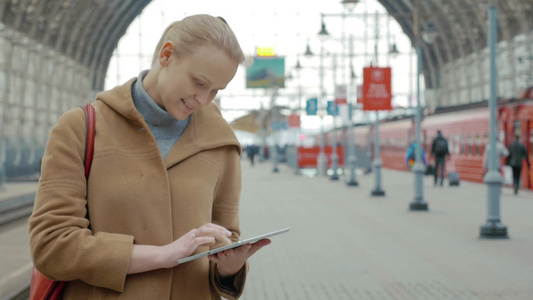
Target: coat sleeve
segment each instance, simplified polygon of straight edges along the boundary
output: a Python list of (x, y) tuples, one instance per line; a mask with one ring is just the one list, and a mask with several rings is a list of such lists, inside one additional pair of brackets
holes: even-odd
[[(232, 241), (238, 241), (240, 236), (239, 213), (239, 205), (241, 189), (241, 172), (239, 152), (237, 147), (231, 146), (226, 147), (223, 159), (224, 164), (221, 168), (220, 176), (215, 191), (215, 196), (212, 219), (213, 223), (220, 224), (232, 232)], [(240, 297), (243, 291), (248, 270), (248, 261), (243, 267), (233, 278), (230, 285), (225, 285), (219, 280), (215, 264), (210, 261), (210, 276), (212, 285), (220, 295), (228, 299), (236, 299)]]
[(93, 235), (89, 227), (89, 221), (86, 217), (87, 211), (86, 191), (87, 189), (83, 162), (84, 158), (86, 133), (85, 117), (82, 109), (76, 108), (63, 115), (51, 132), (42, 161), (41, 176), (36, 196), (33, 212), (29, 220), (30, 250), (35, 267), (44, 275), (50, 279), (64, 281), (81, 280), (91, 285), (112, 289), (119, 292), (123, 290), (128, 266), (133, 246), (133, 236), (109, 233), (100, 233)]

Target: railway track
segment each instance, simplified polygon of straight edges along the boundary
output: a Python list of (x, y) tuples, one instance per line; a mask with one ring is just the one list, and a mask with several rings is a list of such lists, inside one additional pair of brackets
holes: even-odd
[[(24, 222), (23, 219), (27, 219), (32, 213), (35, 196), (35, 193), (26, 193), (28, 194), (18, 195), (6, 198), (0, 200), (0, 230), (11, 230), (17, 226), (20, 226), (20, 222)], [(3, 292), (8, 292), (8, 296), (4, 293), (3, 297), (0, 294), (0, 299), (11, 300), (28, 300), (30, 288), (29, 281), (28, 283), (25, 279), (18, 288), (10, 293), (8, 290)], [(23, 272), (16, 272), (8, 275), (15, 282), (20, 279), (15, 278), (24, 278), (23, 276), (19, 277)], [(26, 268), (20, 268), (20, 270), (24, 269), (24, 273), (26, 272)], [(8, 287), (4, 286), (0, 288), (0, 289)]]
[(19, 219), (29, 217), (32, 213), (35, 195), (34, 193), (17, 196), (0, 201), (0, 226), (2, 226)]
[(14, 292), (6, 297), (6, 300), (29, 300), (30, 296), (30, 286), (29, 284), (27, 285), (22, 287), (18, 290)]

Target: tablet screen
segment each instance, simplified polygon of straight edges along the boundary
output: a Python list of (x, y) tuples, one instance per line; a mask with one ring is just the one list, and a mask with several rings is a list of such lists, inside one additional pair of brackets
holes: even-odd
[(238, 247), (248, 244), (252, 244), (260, 240), (284, 233), (289, 231), (289, 228), (285, 228), (283, 229), (250, 238), (243, 240), (221, 247), (214, 249), (201, 253), (194, 255), (178, 260), (179, 265), (180, 264), (199, 258), (210, 255), (215, 254), (219, 252)]

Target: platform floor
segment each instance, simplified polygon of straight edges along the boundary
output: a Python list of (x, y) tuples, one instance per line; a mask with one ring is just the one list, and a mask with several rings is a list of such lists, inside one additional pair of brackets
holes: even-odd
[[(272, 163), (266, 162), (252, 167), (243, 159), (243, 188), (241, 200), (241, 226), (243, 238), (290, 226), (290, 232), (273, 238), (271, 244), (252, 257), (245, 291), (241, 299), (250, 300), (370, 299), (381, 300), (438, 300), (442, 299), (459, 300), (529, 300), (533, 297), (533, 192), (522, 191), (516, 197), (509, 188), (504, 188), (501, 197), (501, 218), (509, 233), (508, 240), (487, 240), (479, 238), (479, 227), (487, 221), (487, 189), (485, 185), (464, 182), (458, 187), (433, 187), (432, 177), (426, 177), (424, 183), (424, 199), (429, 205), (428, 212), (413, 212), (408, 209), (414, 198), (414, 174), (382, 169), (384, 197), (370, 197), (374, 184), (374, 174), (358, 176), (359, 187), (347, 187), (343, 179), (334, 182), (327, 177), (321, 178), (298, 175), (283, 163), (279, 165), (280, 173), (272, 173)], [(27, 226), (23, 220), (0, 230), (0, 300), (17, 285), (29, 279), (31, 268), (27, 243)], [(36, 188), (30, 184), (14, 184), (0, 191), (0, 199), (8, 193), (30, 192)]]
[[(0, 227), (0, 300), (5, 299), (15, 291), (23, 286), (22, 284), (30, 281), (31, 277), (32, 266), (29, 248), (29, 241), (27, 220), (22, 219)], [(0, 202), (21, 196), (35, 194), (38, 183), (29, 181), (27, 182), (6, 182), (0, 188)]]
[(487, 219), (487, 185), (462, 182), (459, 187), (433, 186), (433, 177), (426, 177), (424, 183), (424, 199), (430, 205), (427, 212), (409, 212), (409, 204), (414, 198), (414, 174), (383, 169), (382, 189), (386, 192), (385, 197), (370, 197), (375, 184), (373, 173), (357, 177), (360, 187), (348, 187), (343, 180), (331, 181), (328, 177), (320, 178), (295, 175), (293, 170), (281, 164), (279, 173), (272, 173), (272, 163), (256, 164), (253, 168), (243, 159), (243, 188), (241, 207), (241, 227), (244, 237), (284, 227), (290, 227), (290, 232), (272, 239), (273, 243), (250, 259), (251, 267), (243, 299), (250, 300), (368, 299), (385, 300), (393, 299), (420, 300), (454, 299), (501, 300), (529, 300), (533, 298), (533, 193), (521, 191), (518, 196), (513, 195), (511, 189), (504, 187), (501, 197), (501, 218), (509, 233), (508, 240), (487, 240), (479, 238), (480, 227)]

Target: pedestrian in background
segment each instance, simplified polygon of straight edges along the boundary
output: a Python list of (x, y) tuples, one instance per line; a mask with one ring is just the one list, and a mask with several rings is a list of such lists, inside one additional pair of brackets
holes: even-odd
[[(497, 148), (496, 155), (497, 156), (495, 168), (499, 173), (501, 170), (502, 165), (501, 162), (501, 158), (506, 157), (509, 155), (509, 151), (500, 141), (496, 141), (496, 150)], [(484, 174), (488, 173), (489, 168), (490, 148), (490, 142), (485, 145), (485, 149), (483, 155), (483, 162)]]
[(259, 148), (257, 145), (253, 144), (246, 146), (246, 150), (247, 156), (250, 161), (251, 166), (254, 166), (255, 162), (255, 157), (259, 152)]
[(191, 299), (206, 300), (239, 298), (243, 290), (248, 268), (248, 258), (271, 241), (265, 240), (178, 265), (178, 260), (199, 252), (240, 240), (239, 209), (241, 186), (240, 154), (241, 147), (232, 129), (212, 101), (220, 90), (224, 89), (234, 77), (240, 64), (244, 62), (244, 55), (234, 34), (224, 19), (207, 15), (193, 15), (171, 24), (164, 32), (156, 48), (151, 67), (122, 85), (98, 94), (92, 104), (96, 113), (96, 134), (93, 160), (88, 182), (84, 175), (84, 159), (86, 132), (86, 120), (82, 109), (74, 108), (64, 114), (52, 130), (42, 162), (42, 172), (32, 215), (29, 220), (31, 253), (35, 267), (44, 275), (55, 280), (68, 281), (63, 292), (63, 299)]
[(440, 185), (443, 186), (443, 184), (445, 173), (445, 166), (446, 158), (449, 154), (448, 142), (443, 136), (440, 130), (438, 130), (437, 135), (433, 141), (431, 151), (431, 155), (435, 157), (434, 185), (437, 185), (438, 180), (439, 170), (441, 175)]
[(515, 141), (509, 145), (509, 155), (507, 159), (507, 164), (511, 166), (512, 170), (513, 180), (514, 194), (517, 194), (519, 189), (521, 173), (523, 165), (523, 160), (525, 159), (529, 167), (531, 166), (529, 158), (526, 147), (520, 143), (520, 135), (516, 134), (515, 137)]
[[(411, 170), (416, 161), (416, 148), (417, 144), (416, 141), (412, 143), (406, 151), (405, 160), (406, 165), (407, 165)], [(426, 153), (423, 147), (421, 149), (421, 160), (423, 164), (427, 167), (428, 166), (426, 158)]]

